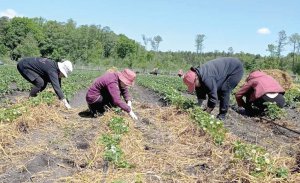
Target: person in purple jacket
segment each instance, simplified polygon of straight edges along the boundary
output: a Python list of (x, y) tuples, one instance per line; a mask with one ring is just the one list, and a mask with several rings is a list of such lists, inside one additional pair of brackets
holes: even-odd
[[(121, 72), (107, 72), (103, 75), (95, 79), (95, 80), (91, 86), (88, 90), (86, 96), (86, 100), (90, 111), (93, 116), (97, 116), (97, 113), (101, 113), (105, 112), (105, 106), (116, 106), (127, 112), (135, 120), (137, 120), (137, 116), (135, 114), (132, 109), (132, 104), (128, 89), (128, 86), (132, 86), (136, 77), (136, 73), (129, 69), (125, 69)], [(122, 95), (125, 101), (125, 103), (121, 98)]]

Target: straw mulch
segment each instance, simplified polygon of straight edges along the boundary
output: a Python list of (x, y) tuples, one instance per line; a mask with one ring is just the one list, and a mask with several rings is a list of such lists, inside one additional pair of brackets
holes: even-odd
[[(213, 145), (211, 137), (200, 129), (192, 122), (187, 113), (180, 111), (173, 107), (161, 107), (135, 103), (135, 110), (140, 118), (136, 123), (126, 114), (121, 115), (129, 126), (129, 132), (122, 136), (121, 147), (124, 153), (125, 160), (133, 166), (132, 168), (117, 168), (111, 163), (106, 164), (103, 158), (104, 146), (98, 141), (102, 134), (110, 133), (107, 123), (112, 117), (118, 115), (111, 111), (107, 112), (104, 116), (96, 118), (81, 118), (78, 114), (82, 109), (67, 111), (58, 106), (49, 106), (43, 105), (33, 108), (29, 112), (12, 123), (0, 128), (1, 134), (1, 139), (7, 139), (1, 143), (0, 152), (0, 171), (2, 175), (10, 169), (21, 172), (27, 169), (34, 158), (44, 154), (55, 162), (36, 172), (29, 172), (35, 182), (53, 181), (58, 182), (145, 182), (151, 183), (156, 182), (275, 182), (286, 181), (282, 179), (275, 179), (270, 176), (259, 178), (254, 177), (249, 174), (249, 164), (233, 158), (232, 144), (238, 138), (228, 133), (226, 140), (222, 146)], [(279, 153), (275, 153), (275, 164), (285, 167), (292, 167), (295, 163), (295, 159), (288, 157), (281, 157)], [(82, 139), (90, 145), (85, 149), (78, 149), (77, 145)], [(17, 127), (21, 123), (26, 123), (27, 133), (21, 132)], [(297, 182), (298, 174), (292, 174), (287, 181)]]
[(292, 87), (293, 81), (292, 77), (286, 72), (283, 71), (278, 69), (271, 69), (267, 70), (262, 70), (262, 71), (271, 76), (279, 82), (282, 87), (286, 90), (290, 89)]
[[(212, 143), (212, 139), (194, 124), (186, 114), (172, 107), (148, 107), (144, 105), (140, 105), (136, 107), (140, 118), (139, 122), (134, 122), (129, 118), (125, 116), (128, 122), (130, 129), (129, 133), (122, 137), (121, 147), (124, 152), (126, 160), (134, 166), (132, 169), (119, 169), (110, 164), (106, 172), (101, 169), (96, 171), (89, 169), (80, 172), (67, 180), (73, 182), (148, 182), (225, 182), (235, 181), (238, 182), (263, 182), (282, 181), (282, 179), (275, 179), (270, 176), (259, 178), (254, 177), (249, 174), (250, 165), (234, 158), (232, 151), (232, 143), (237, 140), (237, 137), (227, 133), (227, 141), (221, 146), (217, 146)], [(274, 153), (274, 164), (282, 166), (292, 166), (294, 162), (293, 158), (285, 157), (281, 157), (280, 154)], [(110, 118), (101, 118), (103, 122)], [(291, 180), (295, 180), (294, 176)]]

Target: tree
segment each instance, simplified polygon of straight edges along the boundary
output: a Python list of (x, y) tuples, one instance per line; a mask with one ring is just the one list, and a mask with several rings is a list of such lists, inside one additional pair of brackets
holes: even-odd
[(284, 47), (287, 43), (287, 36), (284, 30), (283, 30), (279, 32), (278, 35), (278, 39), (277, 44), (278, 42), (277, 49), (277, 57), (280, 61), (280, 66), (283, 67), (283, 59), (281, 59), (281, 55), (284, 50)]
[(27, 18), (15, 17), (10, 22), (5, 30), (5, 34), (4, 39), (5, 45), (10, 51), (11, 55), (10, 55), (12, 60), (16, 60), (18, 59), (18, 55), (13, 54), (16, 53), (14, 50), (27, 36), (30, 32), (34, 38), (39, 44), (43, 39), (44, 38), (42, 29), (38, 26), (36, 22), (35, 22), (31, 19)]
[[(129, 57), (134, 57), (135, 54), (136, 56), (137, 51), (137, 47), (136, 42), (128, 38), (124, 35), (120, 34), (119, 37), (116, 47), (116, 51), (118, 56), (119, 57), (123, 59), (126, 57), (131, 56)], [(130, 68), (132, 67), (133, 63), (133, 59), (131, 58), (129, 58), (129, 62), (128, 64)]]
[(275, 45), (273, 44), (268, 44), (268, 47), (266, 51), (270, 52), (270, 57), (273, 57), (277, 55), (276, 50), (277, 49)]
[(161, 37), (161, 36), (158, 35), (154, 37), (151, 41), (152, 49), (157, 52), (159, 47), (160, 42), (164, 41), (163, 40)]
[(292, 34), (289, 38), (289, 41), (293, 48), (293, 56), (292, 69), (294, 72), (295, 62), (295, 58), (297, 53), (296, 52), (298, 44), (299, 46), (300, 40), (300, 35), (298, 33), (294, 33), (296, 34)]
[(106, 27), (103, 28), (102, 31), (103, 32), (101, 40), (102, 41), (103, 49), (103, 55), (106, 59), (107, 58), (112, 55), (112, 54), (114, 50), (114, 48), (117, 43), (117, 39), (115, 35), (110, 29), (110, 28), (106, 26)]
[(39, 46), (38, 48), (38, 43), (34, 37), (30, 32), (23, 41), (14, 49), (13, 53), (15, 58), (31, 57), (37, 57), (41, 56), (40, 53)]
[(228, 54), (229, 56), (233, 56), (234, 52), (233, 48), (231, 47), (229, 47), (228, 50)]
[(199, 54), (200, 53), (201, 55), (202, 52), (204, 47), (203, 44), (205, 36), (204, 34), (199, 34), (197, 35), (196, 36), (195, 43), (196, 49), (196, 53)]
[(4, 40), (5, 36), (5, 31), (6, 33), (5, 29), (6, 30), (9, 23), (9, 18), (7, 17), (0, 17), (0, 55), (6, 55), (6, 54), (8, 51), (7, 46), (6, 48)]
[(143, 34), (142, 37), (145, 48), (146, 50), (149, 42), (150, 41), (152, 41)]

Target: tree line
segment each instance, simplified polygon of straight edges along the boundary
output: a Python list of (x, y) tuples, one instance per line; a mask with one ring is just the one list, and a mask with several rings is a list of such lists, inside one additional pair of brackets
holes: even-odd
[[(83, 25), (77, 26), (75, 21), (70, 19), (66, 22), (61, 22), (39, 18), (15, 17), (11, 19), (7, 17), (0, 17), (0, 58), (8, 58), (13, 61), (17, 61), (21, 58), (26, 57), (37, 56), (46, 57), (58, 61), (65, 59), (69, 59), (74, 63), (80, 65), (88, 65), (125, 67), (147, 69), (151, 69), (155, 67), (166, 70), (188, 69), (189, 67), (201, 64), (209, 60), (222, 56), (232, 56), (240, 58), (244, 63), (246, 70), (252, 70), (258, 68), (278, 68), (287, 70), (291, 70), (296, 73), (300, 73), (299, 52), (299, 45), (300, 39), (297, 33), (290, 36), (286, 35), (285, 31), (280, 31), (278, 39), (275, 44), (268, 44), (266, 50), (271, 54), (268, 56), (262, 56), (258, 54), (253, 54), (241, 52), (236, 54), (231, 46), (227, 51), (223, 51), (203, 52), (206, 35), (202, 34), (195, 35), (195, 52), (188, 51), (166, 52), (159, 51), (159, 45), (164, 39), (158, 35), (152, 38), (141, 34), (141, 43), (131, 39), (123, 34), (116, 34), (108, 26), (94, 25)], [(288, 44), (292, 44), (293, 50), (284, 57), (282, 53)]]

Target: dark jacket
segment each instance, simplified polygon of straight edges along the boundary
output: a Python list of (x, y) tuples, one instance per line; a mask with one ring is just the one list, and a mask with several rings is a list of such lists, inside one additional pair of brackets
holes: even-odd
[(194, 70), (197, 74), (198, 75), (201, 86), (196, 88), (197, 99), (206, 99), (206, 95), (208, 95), (208, 101), (207, 106), (213, 109), (216, 105), (218, 100), (218, 94), (221, 94), (223, 92), (229, 92), (234, 88), (230, 87), (230, 83), (227, 83), (227, 79), (231, 76), (238, 75), (242, 72), (243, 74), (243, 66), (240, 60), (236, 58), (232, 58), (228, 57), (230, 58), (218, 58), (210, 61), (196, 68), (193, 68)]
[(59, 73), (60, 73), (58, 66), (58, 65), (55, 61), (45, 58), (37, 58), (34, 57), (30, 58), (25, 58), (19, 61), (18, 66), (19, 71), (24, 75), (25, 75), (30, 82), (34, 81), (36, 78), (40, 77), (44, 80), (45, 84), (46, 82), (50, 82), (53, 87), (53, 88), (59, 99), (63, 99), (64, 95), (61, 89), (61, 81), (59, 77)]

